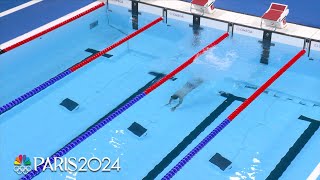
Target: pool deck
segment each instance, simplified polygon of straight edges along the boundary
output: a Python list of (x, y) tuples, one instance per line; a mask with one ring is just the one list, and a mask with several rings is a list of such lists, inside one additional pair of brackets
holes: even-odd
[[(215, 12), (212, 14), (204, 14), (205, 17), (211, 18), (223, 21), (231, 22), (232, 23), (241, 24), (255, 28), (260, 28), (261, 18), (254, 16), (243, 14), (225, 10), (223, 10), (216, 8)], [(287, 27), (284, 29), (277, 29), (274, 31), (281, 33), (287, 34), (293, 36), (297, 36), (302, 37), (308, 39), (320, 40), (320, 29), (291, 23), (287, 23)], [(190, 13), (190, 3), (181, 1), (177, 1), (149, 0), (142, 0), (139, 2), (144, 2), (144, 3), (170, 9), (175, 9), (186, 13)], [(273, 30), (273, 28), (269, 29), (265, 27), (262, 27), (268, 30)]]
[[(287, 17), (287, 21), (307, 26), (312, 27), (320, 28), (320, 22), (318, 19), (320, 13), (317, 9), (320, 5), (320, 1), (310, 0), (299, 1), (277, 0), (251, 1), (253, 0), (216, 0), (215, 5), (216, 7), (227, 10), (260, 17), (269, 7), (272, 2), (274, 2), (288, 5), (288, 7), (290, 10), (289, 16)], [(187, 2), (191, 2), (191, 0), (182, 0)]]

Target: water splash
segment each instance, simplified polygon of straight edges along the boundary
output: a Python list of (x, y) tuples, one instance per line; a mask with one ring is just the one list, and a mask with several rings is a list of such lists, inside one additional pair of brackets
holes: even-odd
[[(251, 163), (249, 168), (244, 168), (240, 171), (235, 172), (235, 175), (229, 177), (230, 180), (241, 180), (245, 179), (256, 180), (256, 175), (260, 172), (262, 172), (261, 168), (259, 168), (259, 166), (261, 162), (258, 158), (254, 157), (252, 160), (252, 163)], [(256, 155), (259, 155), (259, 152), (257, 152)]]
[(116, 134), (116, 135), (111, 137), (110, 141), (109, 139), (109, 144), (113, 146), (114, 148), (118, 149), (122, 148), (120, 147), (125, 144), (125, 143), (120, 140), (122, 135), (124, 135), (124, 130), (116, 130), (111, 132)]
[(196, 76), (208, 81), (222, 79), (226, 78), (226, 76), (230, 76), (226, 72), (231, 70), (232, 66), (238, 57), (237, 53), (234, 51), (229, 51), (225, 54), (223, 56), (217, 55), (215, 53), (215, 49), (208, 51), (205, 55), (201, 57), (192, 64), (187, 70), (191, 75)]
[(225, 55), (224, 57), (220, 57), (214, 54), (214, 51), (209, 51), (205, 56), (205, 58), (203, 58), (199, 61), (199, 64), (204, 64), (215, 69), (215, 70), (224, 71), (228, 70), (229, 68), (238, 57), (237, 53), (234, 51), (228, 51)]

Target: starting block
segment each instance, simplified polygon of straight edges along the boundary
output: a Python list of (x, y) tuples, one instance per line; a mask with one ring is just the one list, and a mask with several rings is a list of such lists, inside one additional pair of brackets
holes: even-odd
[(193, 13), (199, 14), (199, 12), (202, 16), (205, 12), (206, 13), (212, 14), (214, 12), (215, 8), (214, 4), (215, 0), (192, 0), (191, 5), (190, 12)]
[(281, 29), (286, 27), (286, 17), (288, 16), (289, 12), (288, 6), (283, 4), (273, 3), (272, 3), (269, 8), (264, 14), (261, 18), (261, 28), (264, 23), (267, 26)]

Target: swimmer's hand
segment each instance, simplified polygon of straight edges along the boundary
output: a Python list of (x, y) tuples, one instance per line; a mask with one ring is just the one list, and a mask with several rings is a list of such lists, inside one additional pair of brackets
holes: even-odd
[(174, 108), (171, 108), (171, 111), (175, 111), (176, 107), (172, 107)]

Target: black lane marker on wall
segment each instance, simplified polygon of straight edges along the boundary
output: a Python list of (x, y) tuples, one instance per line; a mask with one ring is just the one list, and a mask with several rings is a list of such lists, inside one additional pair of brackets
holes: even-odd
[(136, 30), (138, 30), (139, 26), (138, 28), (138, 14), (139, 16), (138, 7), (138, 2), (132, 1), (132, 11), (131, 9), (132, 13), (132, 28)]
[(202, 39), (201, 35), (201, 31), (204, 29), (201, 27), (200, 26), (200, 21), (201, 17), (199, 15), (195, 15), (194, 13), (193, 18), (193, 24), (189, 24), (189, 27), (192, 27), (193, 35), (193, 37), (192, 46), (196, 47), (200, 45), (201, 43), (201, 39)]
[(193, 18), (193, 23), (188, 25), (190, 26), (188, 27), (192, 27), (194, 34), (196, 33), (197, 35), (199, 32), (199, 30), (203, 30), (204, 29), (200, 26), (201, 16), (199, 15), (195, 15), (194, 13)]
[(260, 63), (264, 64), (268, 64), (269, 60), (270, 51), (270, 47), (276, 45), (273, 43), (271, 43), (272, 33), (272, 31), (270, 31), (264, 30), (263, 35), (263, 39), (262, 41), (258, 41), (262, 44), (262, 50), (263, 48), (261, 56)]
[(163, 9), (163, 18), (165, 23), (167, 24), (167, 9)]
[(144, 180), (149, 180), (154, 179), (168, 166), (169, 166), (172, 161), (179, 156), (181, 152), (185, 150), (188, 146), (190, 144), (218, 117), (235, 101), (243, 101), (246, 99), (244, 98), (235, 96), (231, 94), (227, 93), (221, 91), (220, 94), (221, 96), (226, 97), (226, 100), (219, 105), (210, 115), (206, 118), (187, 136), (169, 153), (161, 160), (161, 162), (156, 165), (143, 179)]
[[(89, 48), (84, 51), (88, 52), (93, 54), (91, 56), (95, 55), (95, 54), (100, 52), (94, 49)], [(108, 54), (103, 54), (105, 55), (101, 55), (107, 58), (109, 58), (113, 56), (114, 55)], [(89, 55), (88, 59), (90, 57)]]
[(231, 37), (233, 37), (234, 25), (232, 23), (228, 23), (228, 27), (227, 30), (229, 33), (230, 35), (231, 33)]
[(97, 25), (98, 27), (98, 20), (97, 20), (93, 22), (89, 25), (90, 30), (91, 29), (92, 29), (96, 27)]
[(290, 165), (291, 163), (301, 151), (307, 142), (311, 139), (315, 132), (319, 129), (320, 125), (320, 121), (315, 120), (304, 116), (300, 116), (299, 118), (300, 120), (309, 121), (310, 123), (308, 127), (300, 136), (294, 144), (276, 166), (269, 175), (266, 179), (267, 180), (272, 180), (279, 179), (286, 170)]
[(199, 30), (200, 28), (200, 21), (201, 17), (198, 15), (193, 15), (193, 26), (192, 24), (193, 30)]
[[(150, 71), (149, 74), (157, 77), (158, 76), (162, 76), (162, 77), (166, 76), (166, 74), (153, 71)], [(173, 78), (170, 78), (170, 80), (174, 81), (178, 78), (175, 77), (171, 77)]]

